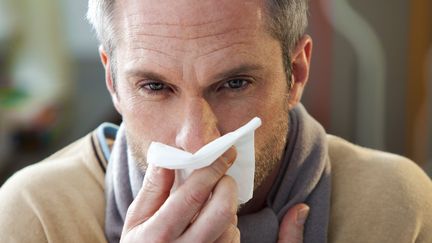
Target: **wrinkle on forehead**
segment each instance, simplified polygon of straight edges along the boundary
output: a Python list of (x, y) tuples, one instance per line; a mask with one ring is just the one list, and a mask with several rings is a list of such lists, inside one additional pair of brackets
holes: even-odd
[(123, 42), (135, 56), (148, 52), (156, 53), (166, 59), (176, 59), (185, 54), (194, 54), (194, 59), (226, 48), (233, 45), (238, 45), (247, 40), (253, 39), (256, 32), (262, 29), (263, 22), (262, 15), (262, 9), (257, 1), (231, 0), (206, 0), (196, 1), (188, 0), (158, 1), (150, 0), (146, 1), (132, 0), (126, 0), (119, 3), (121, 18)]
[(239, 16), (239, 13), (244, 12), (250, 13), (259, 9), (258, 14), (260, 14), (263, 3), (259, 0), (172, 0), (165, 0), (161, 1), (149, 0), (124, 0), (117, 2), (122, 14), (122, 18), (128, 16), (129, 18), (138, 20), (143, 24), (159, 26), (163, 25), (167, 26), (172, 25), (188, 27), (197, 27), (219, 22), (225, 20), (227, 16)]
[[(129, 30), (134, 38), (141, 37), (139, 36), (149, 37), (170, 38), (182, 40), (196, 40), (208, 37), (212, 37), (221, 36), (225, 35), (232, 34), (232, 32), (238, 32), (251, 30), (248, 28), (228, 28), (225, 30), (223, 29), (219, 31), (209, 31), (210, 28), (206, 29), (201, 27), (200, 29), (195, 30), (191, 30), (190, 27), (181, 27), (183, 28), (181, 32), (177, 32), (174, 30), (170, 31), (169, 27), (161, 29), (159, 28), (154, 32), (142, 25), (138, 25), (134, 26), (130, 26)], [(177, 25), (175, 28), (178, 29)]]
[[(174, 38), (182, 40), (190, 40), (226, 34), (227, 32), (257, 29), (262, 23), (262, 11), (255, 1), (217, 0), (219, 1), (210, 0), (194, 1), (186, 0), (164, 1), (157, 1), (151, 0), (148, 4), (146, 1), (131, 0), (121, 2), (119, 7), (122, 8), (120, 21), (122, 21), (121, 25), (125, 35), (129, 38), (138, 38), (138, 35), (153, 37)], [(231, 25), (235, 22), (236, 26)]]

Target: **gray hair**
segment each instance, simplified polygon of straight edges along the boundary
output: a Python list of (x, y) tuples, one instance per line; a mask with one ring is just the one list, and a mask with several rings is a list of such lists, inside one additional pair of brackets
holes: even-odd
[(98, 39), (108, 54), (112, 54), (114, 47), (115, 30), (114, 19), (114, 10), (115, 0), (89, 0), (88, 5), (87, 18), (90, 23), (95, 31)]
[[(291, 78), (291, 59), (290, 61), (291, 52), (300, 38), (304, 35), (308, 22), (307, 18), (308, 12), (308, 4), (309, 0), (265, 0), (267, 11), (266, 23), (270, 34), (281, 43), (283, 63), (288, 81), (290, 86), (292, 81)], [(115, 0), (89, 0), (88, 7), (87, 18), (94, 29), (99, 40), (107, 53), (113, 58), (116, 39), (116, 26), (113, 22), (115, 13), (114, 10)], [(114, 82), (115, 76), (115, 72), (113, 72), (115, 63), (112, 63), (111, 71)]]

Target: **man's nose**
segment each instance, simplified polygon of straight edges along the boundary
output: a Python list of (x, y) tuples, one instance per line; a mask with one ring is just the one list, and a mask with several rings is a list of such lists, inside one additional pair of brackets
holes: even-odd
[(195, 152), (208, 143), (220, 136), (219, 130), (217, 126), (217, 119), (210, 106), (204, 98), (195, 98), (185, 101), (183, 114), (179, 116), (180, 120), (180, 125), (176, 137), (176, 146), (186, 151), (193, 153)]

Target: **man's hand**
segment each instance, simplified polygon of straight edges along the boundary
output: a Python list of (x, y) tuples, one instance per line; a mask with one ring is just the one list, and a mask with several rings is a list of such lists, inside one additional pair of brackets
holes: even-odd
[(188, 179), (170, 196), (170, 192), (174, 179), (174, 171), (154, 167), (149, 165), (141, 190), (129, 208), (126, 217), (121, 239), (121, 242), (222, 242), (240, 242), (240, 233), (237, 227), (237, 187), (233, 179), (225, 174), (237, 156), (235, 150), (231, 148), (210, 166), (194, 171)]
[[(229, 167), (235, 159), (236, 153), (234, 149), (230, 149), (210, 166), (196, 171), (170, 196), (170, 192), (174, 179), (174, 172), (166, 169), (149, 166), (141, 190), (129, 208), (126, 217), (121, 239), (121, 242), (188, 242), (240, 242), (240, 233), (237, 227), (237, 187), (234, 180), (225, 174)], [(303, 243), (303, 226), (310, 208), (304, 204), (298, 204), (289, 210), (284, 217), (280, 227), (278, 243)]]
[(307, 218), (309, 211), (309, 207), (305, 204), (297, 204), (288, 210), (283, 219), (280, 226), (278, 243), (303, 243), (304, 224)]

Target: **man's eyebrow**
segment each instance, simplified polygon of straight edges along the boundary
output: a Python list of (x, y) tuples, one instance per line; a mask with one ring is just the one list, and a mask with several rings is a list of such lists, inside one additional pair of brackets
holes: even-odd
[(215, 75), (214, 74), (214, 79), (219, 80), (220, 80), (238, 75), (243, 74), (249, 73), (249, 72), (262, 70), (264, 68), (260, 65), (254, 64), (242, 64), (242, 65), (226, 70)]
[[(222, 80), (231, 77), (236, 76), (241, 74), (245, 74), (254, 71), (258, 71), (263, 69), (264, 68), (260, 65), (254, 64), (242, 64), (242, 65), (226, 70), (223, 71), (213, 76), (214, 81), (215, 80)], [(168, 79), (167, 77), (163, 76), (163, 75), (150, 70), (140, 69), (131, 69), (126, 71), (126, 76), (129, 77), (142, 77), (148, 79), (160, 81), (167, 81)]]
[(160, 81), (166, 81), (167, 79), (166, 77), (161, 74), (157, 73), (153, 71), (142, 69), (131, 69), (126, 71), (126, 77), (140, 77), (153, 80)]

